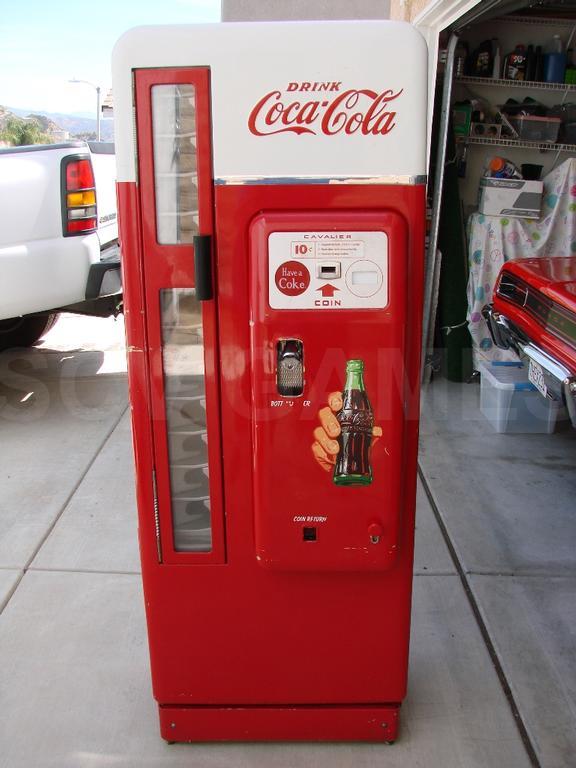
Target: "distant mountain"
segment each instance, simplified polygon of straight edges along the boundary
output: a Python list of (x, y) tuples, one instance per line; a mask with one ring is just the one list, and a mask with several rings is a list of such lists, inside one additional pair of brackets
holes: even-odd
[(83, 118), (94, 119), (94, 111), (90, 112), (59, 113), (51, 113), (39, 111), (31, 108), (9, 108), (13, 113), (19, 116), (25, 116), (32, 113), (38, 113), (57, 116), (61, 114), (66, 114), (67, 117)]
[(0, 129), (3, 141), (22, 143), (44, 141), (53, 142), (62, 140), (62, 130), (59, 125), (45, 115), (31, 114), (21, 117), (4, 107), (0, 105)]
[[(6, 109), (15, 114), (22, 117), (27, 117), (34, 115), (35, 117), (42, 116), (57, 124), (62, 129), (70, 133), (70, 138), (80, 137), (85, 138), (90, 134), (96, 134), (96, 118), (88, 116), (84, 113), (76, 114), (52, 113), (34, 110), (25, 110), (18, 108), (7, 107)], [(114, 121), (111, 119), (101, 119), (101, 136), (103, 141), (114, 141)]]

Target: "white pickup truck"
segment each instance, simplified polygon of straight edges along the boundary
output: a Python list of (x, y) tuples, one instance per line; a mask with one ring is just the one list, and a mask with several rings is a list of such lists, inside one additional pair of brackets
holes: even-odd
[(115, 186), (115, 158), (113, 144), (71, 142), (63, 144), (30, 146), (0, 149), (0, 350), (16, 346), (30, 346), (52, 326), (61, 311), (106, 317), (119, 312), (122, 300)]

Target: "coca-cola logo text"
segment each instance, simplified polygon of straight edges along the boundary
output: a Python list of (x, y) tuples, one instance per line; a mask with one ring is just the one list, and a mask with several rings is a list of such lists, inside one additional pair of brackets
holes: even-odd
[[(369, 89), (351, 89), (341, 90), (341, 83), (289, 83), (285, 92), (274, 90), (263, 96), (252, 109), (248, 119), (249, 130), (256, 136), (265, 136), (283, 133), (336, 135), (342, 133), (350, 135), (358, 132), (364, 135), (384, 135), (393, 130), (397, 113), (394, 102), (402, 93), (404, 89), (394, 92), (391, 88), (380, 92)], [(310, 99), (311, 91), (323, 91), (323, 95)], [(309, 98), (292, 95), (295, 91), (305, 92)], [(334, 90), (337, 95), (331, 98), (322, 98), (326, 92), (331, 95)]]
[(357, 431), (366, 432), (372, 435), (372, 431), (374, 419), (370, 411), (358, 411), (342, 410), (338, 418), (342, 432)]

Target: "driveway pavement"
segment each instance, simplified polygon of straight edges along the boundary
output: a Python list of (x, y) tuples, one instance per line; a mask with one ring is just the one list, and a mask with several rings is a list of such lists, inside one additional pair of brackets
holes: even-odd
[(159, 738), (155, 703), (151, 696), (138, 555), (129, 416), (122, 323), (64, 316), (36, 349), (0, 354), (0, 442), (0, 768), (161, 768), (315, 767), (516, 768), (533, 765), (560, 768), (576, 765), (576, 615), (575, 496), (576, 431), (516, 440), (497, 438), (473, 411), (476, 389), (433, 385), (424, 402), (409, 691), (402, 713), (400, 740), (393, 746), (365, 744), (237, 744), (167, 745)]

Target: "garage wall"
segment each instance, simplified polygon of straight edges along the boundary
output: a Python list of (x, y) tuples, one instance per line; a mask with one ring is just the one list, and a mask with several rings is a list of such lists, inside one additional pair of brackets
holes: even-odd
[(409, 21), (413, 21), (418, 14), (426, 8), (426, 6), (430, 4), (430, 0), (391, 0), (390, 7), (390, 18), (396, 20)]
[(288, 2), (284, 0), (222, 0), (222, 21), (262, 21), (285, 20), (315, 20), (324, 19), (328, 20), (349, 19), (390, 19), (390, 0), (292, 0)]

